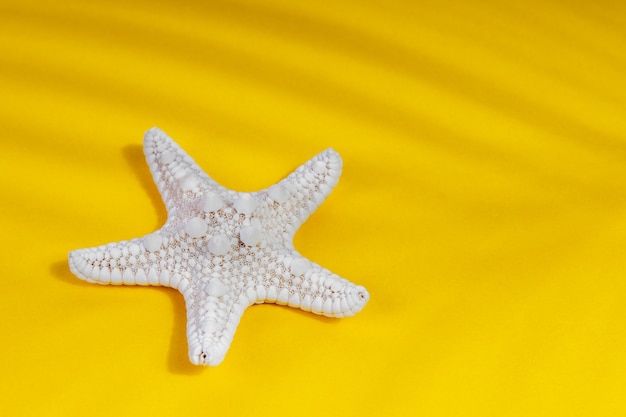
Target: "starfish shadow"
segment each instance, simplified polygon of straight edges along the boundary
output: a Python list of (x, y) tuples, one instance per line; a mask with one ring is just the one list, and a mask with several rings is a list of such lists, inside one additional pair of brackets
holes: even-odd
[[(175, 316), (171, 339), (171, 346), (168, 355), (168, 366), (171, 372), (178, 374), (196, 375), (203, 371), (204, 367), (195, 366), (189, 362), (187, 351), (186, 328), (186, 309), (184, 301), (180, 293), (174, 290), (162, 288), (158, 288), (168, 295), (172, 304), (173, 315)], [(65, 284), (77, 286), (93, 286), (94, 284), (87, 283), (77, 278), (71, 273), (66, 260), (52, 262), (49, 267), (50, 274)], [(157, 289), (156, 286), (151, 288)]]
[(135, 173), (140, 182), (141, 186), (149, 197), (157, 215), (157, 228), (161, 227), (167, 221), (167, 212), (157, 188), (153, 181), (152, 175), (146, 163), (142, 147), (138, 145), (130, 145), (123, 148), (122, 150), (124, 157)]
[(67, 284), (77, 286), (81, 286), (92, 285), (76, 278), (72, 273), (69, 268), (67, 260), (57, 261), (50, 264), (49, 269), (50, 273), (55, 277), (61, 281)]

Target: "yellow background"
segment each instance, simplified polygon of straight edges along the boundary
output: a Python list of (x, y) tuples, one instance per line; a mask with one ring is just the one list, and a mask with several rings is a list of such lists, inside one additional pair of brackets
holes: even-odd
[[(326, 416), (618, 416), (626, 413), (626, 5), (618, 1), (442, 1), (84, 1), (1, 1), (0, 6), (0, 213), (2, 281), (0, 296), (0, 414), (8, 416), (271, 415)], [(86, 284), (72, 276), (65, 261), (69, 250), (145, 235), (160, 226), (167, 216), (140, 149), (143, 132), (155, 124), (167, 131), (218, 183), (247, 192), (268, 186), (329, 145), (344, 156), (344, 172), (336, 190), (296, 235), (295, 245), (305, 256), (369, 289), (372, 298), (364, 311), (351, 319), (333, 320), (274, 305), (255, 306), (246, 311), (225, 362), (217, 368), (195, 368), (187, 359), (183, 296), (167, 288), (109, 287)]]

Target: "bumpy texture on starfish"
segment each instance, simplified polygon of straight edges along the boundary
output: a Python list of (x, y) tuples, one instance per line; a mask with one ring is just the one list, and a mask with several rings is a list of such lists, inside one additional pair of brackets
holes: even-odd
[(101, 284), (154, 285), (176, 288), (183, 294), (187, 309), (187, 333), (190, 361), (195, 364), (216, 366), (223, 361), (244, 310), (254, 303), (276, 303), (331, 317), (351, 316), (361, 310), (370, 297), (366, 290), (336, 275), (301, 256), (293, 247), (293, 237), (297, 229), (322, 202), (337, 182), (341, 171), (341, 158), (331, 148), (319, 154), (277, 184), (255, 193), (240, 193), (226, 189), (215, 182), (174, 142), (157, 127), (145, 133), (144, 151), (153, 176), (167, 208), (168, 220), (160, 230), (141, 238), (69, 252), (70, 270), (81, 279)]

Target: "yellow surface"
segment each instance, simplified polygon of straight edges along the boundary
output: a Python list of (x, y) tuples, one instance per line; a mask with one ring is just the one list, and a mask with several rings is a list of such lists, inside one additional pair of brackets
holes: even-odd
[[(0, 1), (0, 217), (2, 269), (0, 308), (0, 416), (212, 416), (235, 415), (358, 416), (626, 416), (626, 4), (618, 1), (435, 2), (359, 1), (14, 1)], [(166, 215), (140, 148), (143, 132), (156, 124), (166, 131), (215, 179), (229, 188), (251, 191), (268, 186), (326, 147), (333, 146), (344, 157), (344, 173), (336, 190), (296, 235), (295, 246), (307, 257), (369, 289), (372, 300), (354, 319), (333, 320), (274, 305), (254, 306), (245, 313), (225, 362), (217, 368), (198, 368), (187, 362), (183, 296), (166, 288), (106, 287), (83, 283), (70, 274), (65, 260), (69, 250), (145, 235), (159, 227)]]

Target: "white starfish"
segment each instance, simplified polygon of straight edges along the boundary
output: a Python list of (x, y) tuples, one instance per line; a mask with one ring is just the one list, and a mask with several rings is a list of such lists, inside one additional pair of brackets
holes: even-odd
[(341, 171), (341, 158), (332, 148), (320, 153), (277, 184), (255, 193), (240, 193), (226, 189), (215, 182), (174, 142), (158, 128), (152, 128), (144, 136), (144, 151), (156, 184), (166, 205), (169, 219), (160, 230), (141, 238), (69, 252), (70, 270), (81, 279), (101, 284), (154, 285), (168, 286), (177, 289), (183, 294), (187, 308), (187, 333), (191, 363), (215, 366), (222, 362), (244, 310), (254, 303), (276, 303), (331, 317), (351, 316), (361, 310), (370, 297), (366, 290), (307, 260), (294, 249), (292, 242), (296, 230), (322, 202), (337, 182)]

